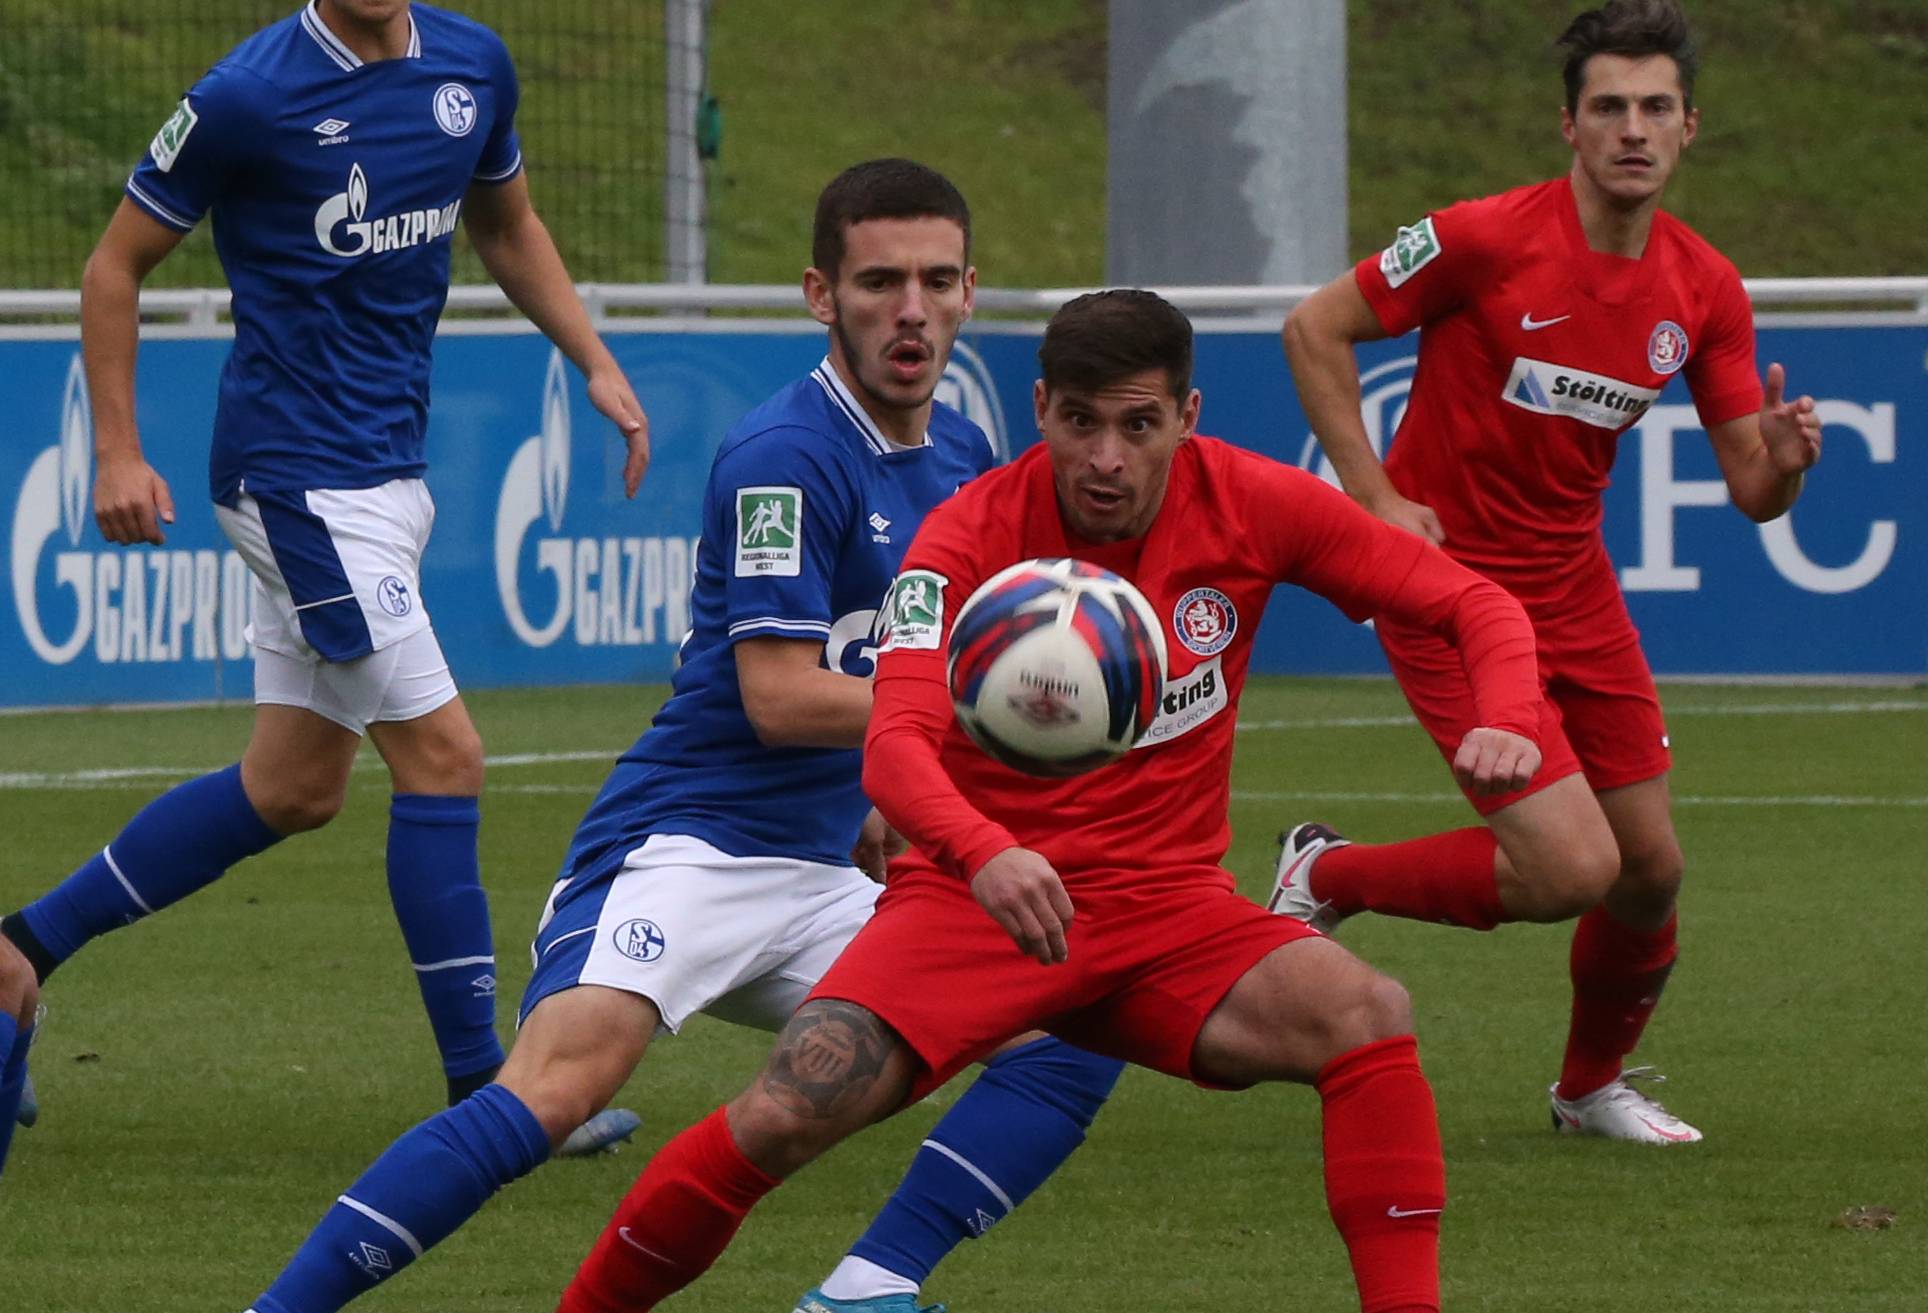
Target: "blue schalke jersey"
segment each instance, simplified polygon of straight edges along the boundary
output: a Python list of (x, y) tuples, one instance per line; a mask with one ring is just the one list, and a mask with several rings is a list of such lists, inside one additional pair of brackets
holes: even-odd
[(407, 57), (363, 63), (326, 27), (313, 4), (243, 42), (192, 87), (127, 183), (127, 195), (154, 219), (185, 232), (211, 210), (215, 245), (233, 293), (234, 344), (222, 376), (211, 454), (211, 486), (216, 502), (232, 505), (241, 486), (279, 489), (364, 488), (423, 473), (432, 338), (448, 291), (451, 236), (470, 185), (509, 181), (522, 165), (513, 119), (519, 90), (506, 48), (492, 31), (466, 18), (415, 2)]
[(911, 540), (927, 512), (995, 462), (984, 432), (956, 411), (935, 404), (924, 445), (905, 448), (888, 443), (825, 360), (812, 374), (782, 390), (735, 425), (719, 449), (706, 490), (691, 605), (692, 628), (682, 647), (670, 697), (644, 735), (622, 758), (580, 827), (562, 874), (573, 876), (612, 851), (628, 851), (653, 832), (691, 835), (736, 856), (776, 855), (845, 866), (868, 806), (861, 788), (861, 752), (854, 749), (771, 748), (759, 742), (744, 710), (732, 651), (735, 641), (761, 635), (822, 641), (826, 668), (859, 677), (873, 674), (875, 617)]

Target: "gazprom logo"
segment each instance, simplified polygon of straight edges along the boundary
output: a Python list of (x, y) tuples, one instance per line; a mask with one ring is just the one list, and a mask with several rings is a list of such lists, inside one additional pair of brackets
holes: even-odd
[[(316, 212), (314, 234), (322, 249), (337, 257), (352, 258), (417, 246), (451, 234), (459, 219), (461, 204), (459, 199), (437, 209), (417, 209), (372, 219), (366, 218), (370, 205), (370, 184), (360, 164), (352, 164), (345, 189), (326, 200)], [(337, 244), (338, 231), (343, 240), (351, 245)]]
[(551, 532), (560, 533), (567, 501), (571, 456), (571, 426), (566, 374), (563, 358), (559, 351), (552, 351), (544, 387), (540, 440), (543, 507)]
[[(87, 550), (82, 546), (91, 522), (93, 423), (82, 359), (76, 352), (64, 379), (57, 439), (35, 457), (21, 483), (10, 530), (10, 576), (15, 610), (28, 647), (44, 664), (73, 664), (91, 642), (99, 663), (239, 660), (249, 655), (245, 633), (251, 594), (246, 567), (237, 554), (203, 549)], [(66, 550), (55, 550), (47, 572), (49, 546), (64, 533)]]
[(93, 443), (93, 422), (82, 360), (77, 354), (70, 365), (64, 389), (59, 449), (59, 465), (61, 520), (70, 546), (78, 546), (87, 520), (91, 477), (91, 454)]
[(992, 374), (980, 356), (962, 340), (954, 343), (950, 360), (935, 389), (934, 399), (961, 413), (985, 431), (999, 463), (1008, 461), (1010, 454), (1004, 418)]
[[(1383, 459), (1406, 413), (1417, 364), (1417, 355), (1407, 355), (1381, 364), (1361, 374), (1361, 419), (1375, 456)], [(1315, 435), (1307, 434), (1297, 464), (1335, 487), (1340, 486), (1338, 476), (1321, 450)]]
[[(586, 647), (676, 644), (688, 627), (688, 603), (693, 543), (680, 537), (562, 537), (567, 518), (573, 450), (569, 373), (560, 351), (551, 351), (541, 391), (538, 431), (520, 443), (505, 472), (497, 506), (493, 541), (496, 581), (504, 616), (517, 639), (533, 648), (549, 648), (572, 629), (576, 644)], [(539, 520), (548, 532), (534, 539), (533, 563), (529, 547)]]

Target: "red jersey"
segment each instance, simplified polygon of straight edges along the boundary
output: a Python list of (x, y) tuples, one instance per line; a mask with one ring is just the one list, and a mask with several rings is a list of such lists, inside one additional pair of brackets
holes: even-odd
[(1421, 328), (1416, 377), (1385, 468), (1398, 492), (1438, 513), (1449, 554), (1517, 585), (1520, 576), (1548, 591), (1572, 569), (1606, 562), (1599, 534), (1601, 503), (1621, 432), (1641, 417), (1673, 374), (1684, 371), (1701, 422), (1708, 427), (1759, 410), (1762, 393), (1755, 366), (1751, 308), (1734, 266), (1678, 219), (1659, 211), (1639, 260), (1590, 250), (1567, 177), (1442, 209), (1401, 232), (1391, 247), (1355, 267), (1356, 282), (1388, 335)]
[[(869, 798), (917, 850), (906, 857), (968, 878), (996, 853), (1015, 845), (1037, 850), (1069, 881), (1077, 873), (1215, 868), (1229, 844), (1228, 802), (1237, 709), (1260, 616), (1275, 584), (1292, 583), (1321, 594), (1357, 621), (1383, 613), (1440, 632), (1462, 651), (1484, 724), (1532, 737), (1537, 728), (1539, 691), (1533, 633), (1520, 605), (1496, 585), (1453, 563), (1424, 539), (1381, 523), (1322, 480), (1212, 438), (1196, 437), (1178, 446), (1161, 506), (1147, 534), (1121, 543), (1087, 544), (1068, 536), (1059, 512), (1048, 453), (1042, 445), (963, 488), (924, 519), (886, 605), (863, 779)], [(954, 718), (946, 677), (949, 624), (984, 579), (1024, 559), (1069, 556), (1091, 561), (1134, 582), (1163, 622), (1170, 667), (1161, 709), (1141, 743), (1119, 761), (1069, 781), (1037, 779), (1001, 766), (971, 742)]]

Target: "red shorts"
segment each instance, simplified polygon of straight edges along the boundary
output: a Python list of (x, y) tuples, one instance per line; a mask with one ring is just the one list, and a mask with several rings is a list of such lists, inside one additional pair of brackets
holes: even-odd
[[(1542, 753), (1542, 767), (1526, 788), (1509, 794), (1467, 797), (1481, 815), (1489, 815), (1579, 770), (1596, 793), (1658, 777), (1671, 769), (1669, 742), (1654, 681), (1611, 568), (1587, 576), (1583, 587), (1566, 591), (1556, 608), (1522, 600), (1535, 628), (1542, 694), (1535, 740)], [(1469, 682), (1456, 649), (1431, 631), (1410, 628), (1379, 618), (1375, 627), (1394, 675), (1414, 713), (1450, 763), (1466, 733), (1480, 724)]]
[(870, 1010), (895, 1029), (927, 1066), (911, 1097), (920, 1099), (967, 1065), (1027, 1030), (1043, 1029), (1079, 1046), (1203, 1084), (1191, 1068), (1194, 1043), (1208, 1015), (1242, 976), (1277, 947), (1318, 934), (1295, 919), (1273, 915), (1233, 891), (1230, 875), (1215, 867), (1149, 872), (1108, 872), (1064, 877), (1076, 913), (1068, 935), (1069, 961), (1047, 967), (1024, 955), (1005, 931), (977, 904), (966, 882), (918, 864), (905, 869), (900, 862), (873, 915), (809, 996), (850, 1001)]

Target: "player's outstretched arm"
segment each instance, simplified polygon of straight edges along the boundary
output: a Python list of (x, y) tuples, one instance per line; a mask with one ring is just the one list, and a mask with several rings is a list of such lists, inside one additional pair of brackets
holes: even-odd
[(586, 376), (590, 401), (619, 428), (629, 449), (623, 476), (626, 496), (634, 497), (647, 467), (649, 452), (648, 420), (626, 377), (595, 330), (549, 232), (530, 204), (525, 173), (518, 173), (504, 183), (475, 183), (466, 194), (463, 211), (465, 226), (486, 269), (511, 300)]
[(1756, 522), (1767, 522), (1786, 512), (1800, 495), (1806, 471), (1819, 460), (1823, 430), (1813, 396), (1803, 395), (1789, 401), (1785, 395), (1785, 372), (1779, 363), (1772, 363), (1765, 378), (1763, 406), (1758, 414), (1742, 416), (1710, 427), (1709, 434), (1730, 495), (1737, 508)]
[(1289, 314), (1282, 331), (1283, 346), (1300, 400), (1318, 440), (1349, 496), (1378, 517), (1439, 544), (1445, 538), (1433, 510), (1403, 498), (1387, 478), (1361, 419), (1361, 387), (1355, 352), (1355, 344), (1387, 335), (1350, 270), (1315, 292)]
[(174, 522), (175, 510), (167, 484), (144, 459), (135, 418), (135, 366), (138, 348), (140, 288), (145, 278), (186, 234), (161, 224), (124, 197), (83, 270), (81, 312), (82, 348), (95, 432), (95, 514), (103, 536), (113, 543), (163, 543), (162, 525)]

